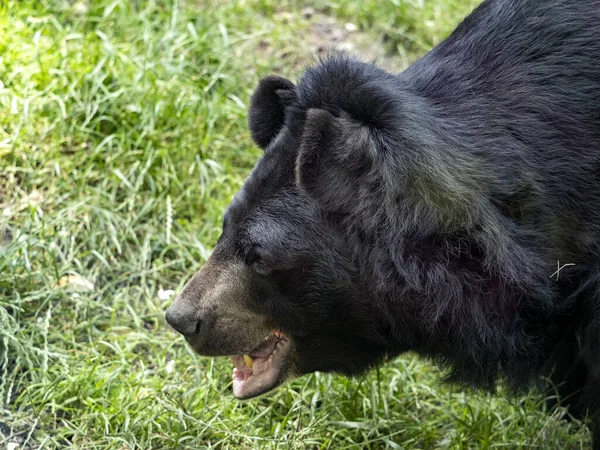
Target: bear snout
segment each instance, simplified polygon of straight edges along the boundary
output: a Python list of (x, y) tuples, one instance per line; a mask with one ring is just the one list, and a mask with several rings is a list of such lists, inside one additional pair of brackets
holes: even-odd
[(188, 281), (165, 314), (165, 319), (173, 329), (181, 334), (196, 353), (207, 356), (226, 356), (242, 354), (251, 350), (272, 334), (272, 328), (267, 317), (263, 314), (250, 307), (254, 291), (248, 269), (243, 263), (223, 257), (214, 252), (202, 269)]

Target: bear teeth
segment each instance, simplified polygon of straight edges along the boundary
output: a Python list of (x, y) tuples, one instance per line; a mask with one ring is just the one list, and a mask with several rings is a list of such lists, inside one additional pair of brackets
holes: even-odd
[(244, 354), (243, 357), (243, 359), (246, 365), (250, 368), (252, 368), (253, 364), (253, 359), (250, 355), (246, 354)]

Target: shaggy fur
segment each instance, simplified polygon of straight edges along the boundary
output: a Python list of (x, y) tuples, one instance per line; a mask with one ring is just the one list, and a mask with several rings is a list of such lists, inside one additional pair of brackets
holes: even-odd
[(543, 376), (550, 376), (575, 413), (589, 412), (596, 427), (595, 449), (600, 449), (600, 83), (600, 0), (488, 0), (467, 18), (449, 38), (404, 72), (396, 75), (343, 56), (335, 56), (308, 70), (297, 85), (276, 77), (264, 79), (251, 101), (250, 124), (254, 139), (266, 152), (227, 212), (224, 231), (216, 251), (244, 261), (257, 274), (252, 288), (255, 305), (296, 341), (296, 371), (331, 370), (353, 375), (404, 351), (413, 350), (450, 368), (453, 378), (476, 386), (493, 387), (500, 378), (516, 390), (524, 389)]

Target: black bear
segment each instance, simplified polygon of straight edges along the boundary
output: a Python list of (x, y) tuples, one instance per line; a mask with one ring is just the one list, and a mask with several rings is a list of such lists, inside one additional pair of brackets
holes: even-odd
[(242, 399), (265, 393), (292, 377), (315, 371), (332, 371), (352, 375), (410, 349), (450, 367), (451, 378), (482, 387), (491, 387), (500, 379), (518, 392), (549, 376), (574, 413), (590, 416), (595, 435), (594, 449), (600, 449), (600, 0), (486, 0), (446, 40), (405, 71), (395, 75), (343, 55), (332, 56), (306, 72), (297, 84), (276, 76), (263, 79), (252, 97), (249, 115), (250, 133), (265, 153), (225, 213), (222, 234), (204, 268), (191, 278), (165, 316), (201, 355), (234, 355), (233, 394)]

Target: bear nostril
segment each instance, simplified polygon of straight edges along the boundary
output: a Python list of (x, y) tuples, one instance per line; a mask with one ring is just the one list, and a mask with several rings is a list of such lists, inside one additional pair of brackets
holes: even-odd
[(165, 318), (168, 324), (175, 330), (184, 336), (189, 337), (199, 334), (201, 326), (201, 321), (193, 317), (192, 315), (170, 309), (165, 313)]

